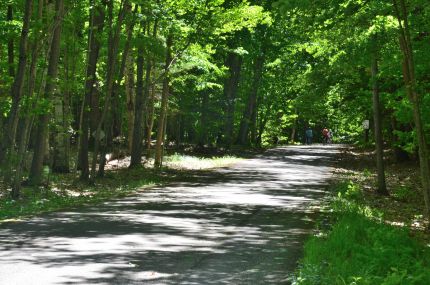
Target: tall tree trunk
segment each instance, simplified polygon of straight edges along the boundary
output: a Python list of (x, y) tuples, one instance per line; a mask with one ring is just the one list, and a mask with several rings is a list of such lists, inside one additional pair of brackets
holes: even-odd
[[(126, 23), (126, 35), (127, 33), (125, 44), (122, 53), (121, 63), (119, 68), (117, 77), (114, 83), (113, 92), (113, 99), (115, 106), (119, 106), (121, 99), (119, 95), (119, 89), (121, 82), (124, 77), (126, 70), (126, 66), (130, 51), (133, 36), (133, 32), (136, 21), (136, 16), (138, 9), (138, 5), (135, 5), (135, 8), (133, 12), (132, 19)], [(116, 137), (121, 135), (122, 130), (121, 126), (122, 124), (121, 120), (122, 120), (121, 108), (113, 108), (113, 136)]]
[(167, 48), (166, 54), (165, 69), (164, 67), (165, 76), (163, 80), (163, 84), (162, 93), (160, 113), (158, 121), (157, 136), (155, 151), (155, 158), (154, 167), (161, 167), (162, 163), (163, 147), (164, 141), (165, 119), (166, 121), (169, 92), (169, 77), (168, 72), (172, 59), (171, 50), (173, 43), (173, 37), (170, 33), (167, 38), (166, 44)]
[(8, 150), (14, 148), (17, 125), (19, 117), (18, 118), (20, 102), (22, 98), (25, 74), (26, 72), (28, 52), (28, 40), (30, 21), (33, 8), (33, 0), (26, 0), (25, 4), (23, 20), (23, 24), (20, 41), (19, 52), (19, 56), (17, 72), (15, 76), (11, 91), (12, 97), (12, 104), (3, 133), (4, 136), (1, 141), (0, 146), (0, 164), (3, 163)]
[[(51, 47), (50, 50), (50, 56), (48, 65), (47, 80), (44, 93), (45, 98), (49, 99), (53, 97), (55, 91), (58, 72), (58, 62), (60, 53), (61, 26), (63, 18), (64, 3), (63, 0), (56, 0), (55, 5), (55, 11), (56, 13), (54, 22), (55, 22)], [(47, 142), (49, 138), (48, 130), (49, 120), (49, 113), (38, 116), (37, 136), (36, 134), (34, 152), (29, 179), (30, 184), (37, 185), (42, 182), (43, 166), (44, 156), (47, 150)]]
[[(52, 171), (59, 173), (67, 173), (70, 171), (69, 164), (69, 137), (68, 132), (69, 122), (70, 118), (69, 117), (70, 95), (69, 90), (62, 90), (63, 96), (60, 96), (60, 94), (55, 94), (54, 101), (54, 111), (55, 125), (56, 123), (54, 134), (54, 147), (53, 158)], [(66, 75), (66, 80), (68, 80), (68, 75)], [(65, 59), (66, 63), (69, 59)]]
[(151, 156), (151, 154), (152, 132), (154, 124), (155, 106), (155, 93), (156, 87), (154, 83), (151, 88), (151, 92), (150, 96), (148, 100), (148, 106), (147, 110), (148, 110), (146, 118), (146, 133), (147, 131), (146, 138), (146, 144), (147, 142), (146, 151), (146, 159), (149, 160)]
[[(13, 78), (15, 76), (14, 61), (14, 39), (11, 32), (8, 37), (8, 42), (7, 46), (8, 54), (8, 66), (9, 76)], [(12, 4), (9, 4), (7, 7), (7, 21), (11, 23), (13, 20), (13, 8)]]
[(372, 38), (373, 46), (372, 48), (371, 63), (372, 87), (373, 101), (374, 132), (375, 138), (376, 155), (377, 173), (377, 193), (383, 195), (388, 195), (385, 180), (385, 175), (383, 153), (383, 144), (381, 115), (381, 111), (378, 81), (378, 49), (377, 37), (376, 35)]
[[(12, 188), (12, 197), (16, 198), (20, 196), (21, 187), (22, 179), (22, 171), (29, 139), (30, 127), (32, 123), (34, 116), (26, 113), (23, 119), (23, 125), (17, 139), (18, 145), (16, 157), (16, 161), (15, 172), (13, 179)], [(29, 69), (28, 88), (28, 92), (27, 96), (32, 98), (34, 91), (36, 82), (37, 70), (37, 62), (40, 50), (40, 47), (43, 43), (42, 35), (41, 33), (33, 40), (31, 48), (32, 51), (30, 68)], [(38, 19), (41, 20), (43, 16), (44, 0), (38, 0)], [(33, 103), (33, 109), (37, 103)]]
[(224, 87), (224, 95), (226, 100), (225, 119), (225, 143), (229, 148), (233, 142), (234, 120), (235, 103), (236, 101), (238, 87), (240, 78), (240, 74), (242, 62), (242, 57), (236, 53), (230, 52), (227, 57), (226, 62), (227, 67), (228, 65), (230, 76), (225, 80)]
[(200, 131), (198, 145), (203, 148), (208, 142), (208, 127), (209, 119), (208, 121), (209, 103), (209, 90), (203, 90), (202, 93), (201, 111), (200, 122)]
[(418, 150), (420, 165), (420, 173), (423, 190), (423, 194), (426, 208), (426, 214), (430, 219), (430, 167), (428, 153), (429, 155), (428, 147), (425, 136), (421, 115), (421, 104), (422, 96), (417, 93), (417, 84), (415, 74), (415, 66), (414, 62), (411, 37), (409, 29), (408, 15), (405, 0), (393, 0), (394, 8), (399, 24), (400, 38), (400, 47), (403, 57), (403, 76), (405, 84), (406, 93), (413, 107), (413, 115), (417, 140), (418, 142)]
[(257, 130), (257, 124), (258, 116), (259, 100), (258, 95), (257, 93), (257, 98), (251, 117), (249, 129), (250, 129), (250, 140), (251, 144), (255, 145), (256, 144)]
[(293, 144), (295, 143), (295, 140), (297, 128), (297, 107), (295, 107), (294, 111), (295, 117), (293, 123), (293, 124), (291, 132), (290, 143)]
[(125, 90), (127, 102), (126, 105), (127, 113), (128, 133), (127, 137), (128, 147), (129, 152), (131, 153), (132, 146), (132, 142), (134, 126), (134, 119), (135, 97), (135, 92), (134, 67), (133, 60), (134, 56), (132, 54), (128, 54), (126, 61), (125, 80)]
[(265, 111), (263, 115), (260, 115), (260, 120), (258, 127), (258, 134), (256, 140), (256, 146), (261, 147), (262, 141), (262, 136), (265, 130), (267, 123), (269, 119), (270, 112), (272, 109), (273, 104), (272, 102)]
[(101, 43), (99, 39), (103, 31), (105, 18), (105, 6), (98, 4), (91, 10), (90, 21), (91, 24), (88, 36), (88, 52), (85, 87), (85, 93), (82, 105), (80, 119), (79, 146), (78, 163), (81, 170), (80, 179), (83, 180), (88, 180), (90, 171), (89, 170), (88, 151), (90, 119), (90, 108), (89, 110), (94, 92), (94, 86), (96, 79), (96, 73), (97, 65)]
[[(136, 71), (137, 75), (136, 84), (135, 107), (134, 112), (133, 135), (132, 137), (131, 152), (130, 168), (136, 167), (141, 164), (141, 155), (142, 133), (142, 127), (144, 103), (143, 76), (144, 70), (144, 66), (143, 47), (140, 43), (137, 50), (137, 60), (136, 64), (137, 68)], [(150, 76), (147, 73), (146, 76)]]
[[(138, 51), (138, 71), (136, 99), (135, 114), (134, 128), (132, 148), (131, 157), (130, 167), (135, 167), (141, 164), (142, 156), (142, 146), (144, 126), (145, 126), (144, 121), (146, 121), (144, 115), (144, 111), (147, 110), (147, 104), (150, 91), (151, 79), (152, 64), (152, 60), (149, 55), (146, 62), (145, 79), (145, 83), (143, 86), (143, 70), (139, 74), (139, 69), (143, 69), (143, 52), (143, 47), (139, 47), (142, 51)], [(156, 39), (158, 26), (158, 21), (155, 19), (152, 36)]]
[(260, 81), (261, 81), (264, 62), (264, 56), (259, 56), (255, 59), (254, 66), (254, 72), (253, 81), (251, 85), (250, 95), (249, 95), (247, 104), (245, 108), (243, 116), (241, 121), (240, 128), (238, 136), (238, 140), (237, 140), (239, 144), (244, 145), (248, 143), (249, 127), (252, 120), (252, 115), (256, 106), (257, 100), (258, 90), (260, 85)]
[[(111, 102), (113, 91), (113, 86), (116, 72), (117, 57), (120, 33), (123, 22), (126, 15), (131, 10), (131, 6), (128, 0), (124, 0), (122, 7), (120, 9), (117, 22), (115, 27), (112, 26), (113, 22), (113, 0), (109, 1), (109, 22), (111, 29), (109, 34), (108, 45), (107, 73), (106, 74), (106, 93), (103, 111), (96, 130), (94, 151), (93, 156), (91, 174), (94, 179), (96, 171), (97, 159), (100, 151), (100, 159), (98, 175), (103, 177), (104, 173), (104, 169), (106, 162), (106, 156), (107, 148), (110, 146), (112, 137), (112, 117)], [(101, 134), (102, 128), (103, 126), (105, 137), (102, 143), (101, 139)]]

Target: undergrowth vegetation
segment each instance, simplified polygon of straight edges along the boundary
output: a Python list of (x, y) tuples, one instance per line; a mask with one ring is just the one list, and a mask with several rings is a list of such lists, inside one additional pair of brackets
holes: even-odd
[(390, 285), (396, 284), (400, 285), (415, 284), (419, 285), (430, 284), (430, 247), (426, 246), (410, 236), (408, 229), (385, 224), (382, 212), (371, 208), (363, 202), (363, 193), (359, 185), (351, 181), (344, 181), (335, 185), (332, 190), (334, 194), (327, 207), (327, 213), (331, 226), (327, 226), (318, 234), (309, 239), (305, 245), (305, 252), (301, 264), (294, 277), (293, 284), (298, 285), (343, 285), (348, 284), (353, 285), (373, 285), (377, 284)]

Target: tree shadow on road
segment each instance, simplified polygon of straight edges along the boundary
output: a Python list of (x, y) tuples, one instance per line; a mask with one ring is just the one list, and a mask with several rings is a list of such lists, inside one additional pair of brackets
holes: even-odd
[(190, 172), (186, 180), (181, 182), (172, 182), (164, 187), (157, 187), (127, 198), (106, 202), (100, 205), (74, 209), (69, 211), (47, 214), (24, 223), (4, 225), (0, 227), (0, 276), (4, 276), (7, 266), (33, 267), (43, 284), (43, 272), (57, 271), (46, 284), (278, 284), (287, 283), (287, 274), (294, 269), (301, 252), (301, 245), (312, 227), (315, 214), (308, 204), (320, 200), (324, 193), (324, 187), (329, 177), (326, 165), (333, 160), (336, 153), (334, 149), (330, 152), (313, 149), (306, 151), (287, 148), (274, 150), (232, 168), (221, 169), (215, 172), (199, 171)]

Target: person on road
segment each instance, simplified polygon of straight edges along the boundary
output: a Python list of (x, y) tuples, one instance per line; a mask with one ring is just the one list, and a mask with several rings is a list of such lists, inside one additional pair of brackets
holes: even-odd
[(313, 133), (313, 132), (311, 128), (309, 127), (308, 127), (305, 133), (306, 135), (306, 144), (310, 145), (311, 143), (312, 145)]
[(328, 128), (324, 128), (322, 131), (323, 139), (323, 143), (326, 144), (329, 142), (329, 132)]

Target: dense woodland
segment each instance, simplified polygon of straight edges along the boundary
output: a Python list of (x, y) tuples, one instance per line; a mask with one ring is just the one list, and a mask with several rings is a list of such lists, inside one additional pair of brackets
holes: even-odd
[[(392, 150), (398, 162), (414, 159), (420, 163), (424, 202), (429, 210), (430, 179), (428, 143), (430, 130), (430, 6), (427, 0), (279, 0), (146, 0), (9, 0), (0, 2), (0, 125), (1, 129), (0, 160), (3, 183), (10, 186), (12, 197), (18, 198), (22, 184), (43, 185), (46, 168), (55, 172), (75, 172), (82, 181), (90, 181), (104, 174), (107, 161), (117, 155), (131, 155), (129, 167), (137, 167), (152, 157), (156, 168), (162, 165), (163, 147), (180, 148), (186, 144), (202, 149), (215, 147), (228, 149), (236, 145), (259, 147), (279, 143), (303, 143), (305, 129), (311, 126), (317, 137), (323, 127), (332, 128), (335, 141), (348, 143), (363, 142), (375, 145), (378, 168), (378, 192), (387, 194), (384, 177), (383, 149)], [(370, 132), (363, 131), (362, 120), (371, 120)]]

